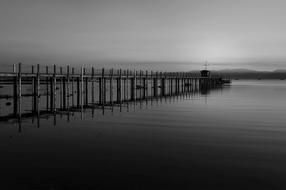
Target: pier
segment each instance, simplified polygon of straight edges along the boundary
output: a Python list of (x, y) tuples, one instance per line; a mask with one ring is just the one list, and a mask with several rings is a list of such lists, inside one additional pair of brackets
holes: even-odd
[[(0, 94), (0, 99), (12, 100), (13, 113), (6, 115), (0, 115), (0, 121), (5, 121), (16, 118), (20, 121), (24, 117), (31, 117), (37, 115), (38, 117), (43, 114), (54, 114), (58, 112), (81, 111), (88, 108), (97, 109), (112, 109), (116, 106), (121, 108), (123, 106), (128, 106), (130, 102), (140, 102), (158, 98), (165, 98), (185, 94), (199, 90), (205, 90), (219, 87), (226, 81), (231, 81), (220, 76), (204, 76), (199, 73), (195, 75), (190, 72), (161, 72), (134, 70), (95, 69), (94, 67), (88, 68), (81, 67), (80, 69), (72, 68), (69, 65), (64, 68), (53, 65), (52, 70), (49, 66), (44, 67), (39, 65), (31, 66), (29, 70), (24, 72), (21, 63), (14, 65), (12, 72), (0, 72), (0, 86), (11, 86), (11, 94)], [(23, 104), (30, 107), (29, 111), (22, 108)], [(29, 97), (30, 103), (22, 101)]]

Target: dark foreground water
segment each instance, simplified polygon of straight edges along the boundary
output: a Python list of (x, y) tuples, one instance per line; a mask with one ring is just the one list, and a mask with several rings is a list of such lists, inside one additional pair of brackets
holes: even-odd
[(286, 81), (260, 81), (234, 81), (230, 87), (215, 91), (207, 95), (190, 96), (164, 100), (158, 102), (154, 101), (152, 106), (138, 103), (130, 106), (128, 113), (125, 107), (120, 113), (117, 107), (113, 112), (106, 110), (103, 116), (101, 110), (96, 110), (93, 118), (90, 110), (86, 110), (81, 119), (81, 113), (75, 113), (67, 123), (67, 115), (57, 115), (55, 127), (53, 117), (41, 118), (39, 129), (36, 122), (32, 123), (31, 119), (23, 121), (21, 134), (18, 130), (18, 124), (12, 122), (0, 123), (0, 189), (244, 189), (265, 189), (269, 190), (286, 189)]

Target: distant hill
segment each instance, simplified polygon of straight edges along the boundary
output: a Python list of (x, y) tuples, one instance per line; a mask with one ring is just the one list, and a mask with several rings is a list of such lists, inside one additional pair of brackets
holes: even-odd
[(281, 69), (280, 70), (276, 70), (272, 71), (275, 72), (278, 73), (276, 72), (281, 73), (286, 73), (286, 69), (284, 70), (285, 69)]
[(286, 70), (282, 70), (266, 71), (259, 71), (244, 69), (227, 69), (225, 70), (211, 71), (212, 73), (217, 74), (228, 76), (234, 79), (286, 79)]
[(257, 72), (257, 71), (246, 69), (241, 68), (237, 69), (229, 69), (217, 70), (219, 71), (215, 70), (214, 71), (214, 72), (218, 72), (233, 73), (246, 73), (253, 72)]
[[(258, 71), (240, 68), (238, 69), (231, 69), (215, 70), (211, 70), (211, 73), (225, 76), (230, 77), (233, 79), (286, 79), (286, 70), (282, 70), (266, 71)], [(200, 71), (191, 71), (194, 73), (198, 73)]]

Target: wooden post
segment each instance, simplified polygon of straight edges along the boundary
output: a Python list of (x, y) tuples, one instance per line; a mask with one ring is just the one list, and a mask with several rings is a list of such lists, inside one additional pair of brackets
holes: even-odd
[(188, 92), (190, 92), (191, 84), (191, 77), (190, 79), (191, 76), (190, 75), (192, 74), (188, 73), (187, 76), (188, 90)]
[[(36, 93), (35, 83), (35, 79), (32, 75), (32, 96), (34, 97)], [(32, 65), (31, 68), (31, 74), (34, 74), (34, 65)]]
[(60, 108), (63, 108), (63, 71), (61, 66), (60, 68), (60, 76), (59, 80), (60, 80), (59, 86), (60, 94)]
[(53, 111), (54, 105), (54, 82), (53, 77), (50, 77), (50, 110)]
[(81, 94), (79, 93), (81, 93), (80, 86), (80, 77), (78, 77), (76, 78), (77, 82), (77, 106), (79, 109), (80, 105), (80, 98)]
[(104, 68), (102, 68), (101, 79), (100, 77), (99, 88), (99, 95), (100, 105), (101, 103), (104, 110), (104, 101), (105, 97), (104, 99), (105, 94), (104, 89), (105, 89), (104, 84), (105, 83), (104, 80), (104, 76), (105, 72)]
[[(180, 88), (180, 84), (179, 73), (177, 73), (177, 95), (179, 94)], [(178, 97), (179, 96), (177, 96), (177, 97)]]
[(190, 73), (188, 73), (187, 76), (187, 82), (188, 86), (187, 91), (190, 92), (191, 88), (191, 80), (190, 76), (191, 78)]
[(145, 77), (143, 79), (143, 96), (144, 100), (147, 96), (146, 94), (148, 87), (146, 83), (148, 81), (147, 76), (148, 78), (148, 72), (146, 69)]
[(103, 101), (105, 105), (106, 103), (106, 83), (105, 72), (103, 69)]
[[(192, 88), (193, 86), (192, 90), (194, 90), (195, 92), (197, 83), (197, 78), (193, 78), (192, 81)], [(196, 76), (195, 75), (195, 77), (196, 77)]]
[(138, 81), (139, 85), (138, 83), (137, 88), (139, 88), (139, 94), (138, 98), (141, 102), (141, 94), (142, 88), (141, 90), (142, 85), (141, 87), (142, 83), (141, 85), (141, 70), (139, 70), (138, 72), (139, 78), (138, 76)]
[(173, 95), (174, 89), (174, 73), (171, 73), (171, 95)]
[(135, 92), (135, 101), (136, 101), (138, 97), (137, 94), (137, 81), (138, 83), (137, 76), (138, 75), (137, 71), (134, 70), (135, 76), (134, 75), (135, 81), (135, 88), (134, 86)]
[(145, 95), (141, 94), (145, 92), (144, 87), (143, 81), (144, 83), (143, 78), (143, 72), (144, 71), (140, 70), (140, 98), (141, 100), (144, 96)]
[(72, 89), (72, 95), (71, 93), (72, 97), (72, 106), (74, 106), (74, 76), (75, 72), (74, 74), (74, 68), (72, 68), (72, 79), (71, 83)]
[(180, 88), (179, 81), (180, 83), (179, 78), (179, 73), (177, 73), (176, 80), (177, 83), (176, 88), (177, 86), (176, 94), (178, 94), (180, 90)]
[(135, 92), (134, 93), (134, 100), (138, 99), (137, 98), (137, 90), (136, 89), (137, 81), (136, 76), (137, 78), (137, 73), (135, 72), (138, 72), (134, 70), (134, 87), (133, 88)]
[(122, 102), (122, 69), (120, 69), (119, 72), (119, 94), (120, 106)]
[(82, 109), (83, 107), (83, 87), (84, 89), (83, 82), (84, 82), (83, 79), (83, 67), (81, 67), (81, 71), (80, 78), (81, 78), (80, 85), (80, 105)]
[(148, 76), (148, 72), (146, 69), (145, 83), (145, 98), (149, 97), (148, 96), (148, 85), (149, 87), (148, 82), (149, 84)]
[(190, 90), (191, 83), (190, 80), (190, 75), (189, 77), (190, 73), (187, 73), (186, 77), (187, 85), (187, 92), (191, 91)]
[(160, 77), (160, 84), (161, 82), (160, 87), (160, 96), (163, 96), (163, 88), (164, 84), (163, 83), (164, 81), (162, 72), (159, 73)]
[(126, 98), (126, 77), (125, 79), (126, 75), (126, 71), (124, 69), (123, 73), (123, 77), (125, 77), (121, 80), (123, 80), (123, 102)]
[(185, 73), (185, 91), (188, 92), (189, 90), (189, 88), (190, 86), (188, 73)]
[(153, 92), (153, 96), (156, 96), (157, 95), (157, 91), (158, 85), (156, 80), (157, 78), (157, 72), (154, 72), (153, 75), (153, 88), (154, 88)]
[(165, 77), (164, 75), (165, 79), (165, 96), (168, 95), (170, 89), (168, 88), (170, 87), (169, 84), (169, 77), (168, 72), (166, 72), (164, 73)]
[(67, 103), (66, 101), (67, 105), (67, 109), (69, 109), (70, 105), (70, 68), (68, 64), (67, 67), (67, 85), (66, 83), (67, 87), (67, 97), (66, 95), (67, 99)]
[(151, 90), (151, 95), (153, 98), (154, 94), (154, 81), (153, 76), (153, 72), (152, 70), (150, 76)]
[(188, 92), (189, 85), (188, 80), (188, 73), (185, 73), (185, 77), (184, 82), (185, 80), (184, 84), (185, 86), (184, 85), (185, 91), (186, 92)]
[(18, 118), (19, 128), (19, 132), (21, 132), (21, 116), (22, 118), (21, 109), (21, 104), (22, 88), (22, 65), (23, 64), (19, 63), (18, 76), (18, 102), (19, 100), (18, 105)]
[(173, 91), (173, 73), (169, 73), (169, 84), (170, 82), (169, 86), (170, 84), (169, 91), (170, 91), (169, 94), (172, 95)]
[(56, 65), (54, 65), (54, 69), (53, 82), (53, 97), (54, 95), (53, 102), (53, 110), (56, 111), (56, 88), (57, 84), (56, 73)]
[(189, 73), (186, 73), (186, 83), (187, 87), (186, 85), (186, 91), (189, 92), (190, 90), (190, 78)]
[(181, 95), (184, 91), (184, 73), (180, 73), (180, 76), (181, 80), (180, 78), (181, 84), (181, 93), (180, 91)]
[(177, 91), (177, 73), (174, 73), (174, 79), (173, 77), (174, 81), (174, 92), (176, 95)]
[(162, 91), (161, 95), (164, 96), (165, 96), (165, 86), (166, 80), (165, 82), (166, 75), (165, 71), (163, 74), (162, 72), (162, 80), (161, 78), (162, 82), (161, 87), (161, 93)]
[(18, 85), (19, 83), (18, 88), (18, 93), (19, 103), (21, 101), (22, 91), (22, 65), (23, 64), (19, 63), (18, 76)]
[(117, 71), (118, 76), (117, 81), (117, 102), (121, 104), (121, 78), (122, 70), (121, 69)]
[(184, 92), (187, 92), (188, 90), (188, 82), (187, 73), (184, 73)]
[(16, 117), (18, 113), (18, 95), (17, 90), (18, 92), (17, 83), (16, 69), (16, 65), (14, 63), (13, 66), (13, 72), (15, 75), (13, 83), (13, 107), (14, 105), (13, 110), (14, 116)]
[(37, 94), (35, 95), (37, 95), (36, 100), (36, 109), (38, 115), (39, 113), (39, 109), (40, 109), (39, 105), (40, 91), (40, 66), (41, 65), (37, 64), (37, 71), (36, 86), (37, 87), (36, 90)]
[(185, 91), (184, 86), (185, 88), (185, 80), (184, 82), (185, 78), (185, 73), (182, 73), (181, 76), (182, 86), (182, 90), (183, 94)]
[(96, 103), (95, 102), (94, 95), (95, 94), (94, 91), (94, 73), (95, 75), (94, 71), (94, 67), (92, 67), (92, 79), (91, 77), (92, 83), (91, 82), (92, 93), (91, 91), (92, 95), (92, 104)]
[(99, 77), (99, 104), (102, 104), (102, 80), (104, 73), (103, 75), (104, 71), (103, 69), (102, 72), (100, 79)]
[(130, 91), (131, 94), (131, 100), (135, 100), (135, 87), (134, 89), (135, 83), (135, 77), (134, 79), (135, 73), (134, 75), (131, 79), (131, 86), (130, 84), (131, 90), (130, 88), (131, 92)]
[[(129, 82), (129, 78), (128, 80), (129, 74), (129, 70), (127, 70), (126, 73), (126, 77), (127, 85), (126, 92), (127, 96), (126, 99), (129, 100), (129, 93), (128, 88), (129, 84), (128, 86)], [(127, 102), (127, 107), (128, 105), (128, 100)]]
[(179, 94), (182, 94), (183, 92), (183, 74), (181, 71), (179, 74), (179, 79), (180, 77), (179, 82), (180, 80), (179, 86), (180, 84), (180, 89)]
[(110, 69), (110, 86), (109, 84), (110, 88), (110, 102), (113, 107), (113, 69)]
[(173, 85), (172, 81), (172, 77), (173, 77), (172, 73), (168, 73), (169, 86), (169, 90), (168, 94), (171, 95), (172, 95), (172, 91), (173, 89), (172, 85)]
[(171, 96), (173, 93), (173, 75), (174, 77), (173, 72), (170, 79), (171, 80), (170, 82), (170, 86)]
[(187, 79), (188, 85), (188, 92), (191, 92), (192, 82), (191, 75), (189, 72), (187, 77), (189, 78)]
[(180, 74), (178, 71), (177, 76), (177, 97), (178, 99), (178, 95), (180, 91)]
[(46, 79), (46, 109), (48, 112), (49, 106), (49, 83), (48, 70), (48, 66), (46, 66), (46, 76), (47, 74)]
[[(35, 113), (36, 109), (36, 90), (37, 88), (35, 78), (37, 77), (32, 76), (32, 112)], [(34, 71), (34, 65), (32, 65), (31, 68), (31, 73), (33, 76), (35, 72)]]
[[(190, 91), (193, 91), (196, 85), (196, 79), (195, 78), (191, 78), (191, 86)], [(192, 77), (193, 77), (193, 76), (192, 75)]]
[(153, 80), (154, 77), (153, 72), (152, 70), (150, 76), (151, 90), (150, 89), (151, 97), (151, 105), (153, 105), (153, 102), (154, 92), (155, 94), (154, 89), (154, 78)]
[(158, 71), (157, 73), (156, 71), (155, 76), (153, 79), (153, 84), (154, 92), (153, 96), (155, 96), (156, 98), (157, 94), (157, 90), (158, 86), (157, 83)]
[(181, 88), (179, 93), (182, 94), (183, 92), (183, 74), (182, 71), (179, 75), (180, 79), (180, 88)]
[(117, 96), (116, 100), (117, 98), (116, 102), (119, 103), (120, 99), (119, 95), (120, 97), (119, 93), (120, 94), (119, 90), (120, 86), (119, 81), (119, 70), (117, 70), (117, 74), (115, 75), (117, 75), (116, 82), (116, 98)]
[(182, 73), (180, 74), (181, 82), (181, 93), (184, 93), (184, 73)]
[(120, 111), (121, 113), (122, 108), (121, 103), (122, 105), (122, 96), (121, 98), (122, 90), (122, 69), (120, 69), (119, 72), (119, 97)]
[(125, 79), (126, 75), (126, 70), (124, 70), (123, 73), (124, 78), (123, 79), (123, 101), (126, 100), (126, 77)]
[(85, 83), (85, 105), (88, 105), (88, 79), (89, 79), (87, 75), (86, 77), (87, 72), (86, 74), (86, 69), (84, 68)]
[(37, 97), (40, 97), (40, 66), (41, 65), (37, 64)]

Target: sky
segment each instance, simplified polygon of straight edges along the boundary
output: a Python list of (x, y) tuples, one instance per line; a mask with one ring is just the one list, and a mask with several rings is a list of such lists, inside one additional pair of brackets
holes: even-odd
[(208, 61), (210, 69), (223, 69), (242, 68), (260, 70), (286, 69), (286, 0), (281, 0), (0, 0), (0, 63), (3, 67), (14, 63), (51, 65), (55, 64), (80, 66), (78, 65), (131, 68), (170, 70), (194, 70), (203, 68), (204, 61)]

